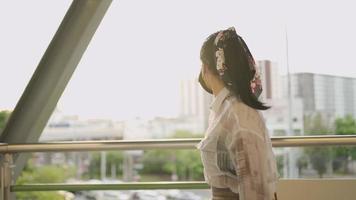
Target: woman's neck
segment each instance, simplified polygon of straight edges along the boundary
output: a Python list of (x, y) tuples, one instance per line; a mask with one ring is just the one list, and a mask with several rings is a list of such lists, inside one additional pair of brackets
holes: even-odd
[(217, 82), (217, 84), (213, 84), (212, 87), (213, 95), (216, 97), (223, 88), (224, 88), (224, 84), (220, 82)]

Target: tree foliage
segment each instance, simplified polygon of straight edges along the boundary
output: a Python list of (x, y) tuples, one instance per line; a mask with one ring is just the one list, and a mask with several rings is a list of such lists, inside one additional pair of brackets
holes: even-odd
[(6, 124), (9, 117), (11, 113), (12, 112), (6, 111), (0, 111), (0, 133), (1, 133)]
[[(321, 147), (315, 146), (317, 147), (305, 147), (304, 149), (304, 153), (308, 156), (311, 163), (313, 167), (317, 172), (320, 178), (321, 178), (326, 171), (326, 167), (327, 163), (331, 161), (332, 157), (332, 151), (331, 147), (327, 146), (323, 146)], [(309, 115), (310, 116), (305, 116), (304, 121), (304, 130), (306, 135), (323, 135), (330, 134), (332, 133), (332, 129), (328, 124), (326, 120), (323, 120), (322, 115), (318, 112), (315, 116)]]
[[(348, 174), (348, 162), (352, 159), (356, 159), (356, 147), (352, 146), (323, 146), (321, 147), (309, 147), (305, 148), (305, 152), (308, 156), (312, 164), (314, 169), (317, 170), (320, 177), (325, 173), (326, 169), (326, 163), (332, 160), (333, 162), (333, 170), (339, 170), (343, 173)], [(334, 122), (329, 122), (323, 118), (319, 112), (316, 116), (305, 116), (305, 131), (306, 135), (322, 135), (326, 134), (347, 135), (352, 135), (356, 134), (356, 120), (350, 115), (346, 115), (345, 117), (341, 117), (337, 118)]]
[[(172, 174), (176, 174), (179, 180), (198, 180), (202, 179), (203, 175), (203, 168), (200, 157), (200, 153), (195, 150), (149, 150), (145, 151), (143, 159), (143, 168), (139, 173), (150, 174), (155, 174), (159, 175), (164, 174), (168, 175)], [(202, 134), (194, 134), (188, 131), (184, 130), (178, 130), (173, 134), (172, 138), (193, 138), (202, 137)]]
[[(124, 157), (122, 152), (120, 151), (108, 151), (106, 154), (106, 171), (107, 173), (111, 171), (111, 166), (114, 165), (116, 169), (117, 175), (122, 175), (122, 168)], [(91, 159), (89, 167), (89, 171), (84, 174), (85, 177), (92, 179), (99, 179), (100, 177), (100, 171), (101, 153), (99, 152), (93, 152), (91, 155)]]
[[(355, 160), (356, 158), (356, 147), (354, 146), (336, 146), (338, 147), (333, 147), (333, 151), (334, 163), (335, 166), (341, 168), (343, 173), (348, 173), (348, 164), (350, 159)], [(338, 135), (355, 135), (356, 133), (356, 121), (351, 115), (347, 115), (343, 118), (337, 118), (335, 121), (335, 134)]]
[[(16, 184), (19, 185), (33, 183), (61, 183), (65, 182), (68, 178), (73, 176), (75, 173), (75, 169), (66, 165), (61, 166), (57, 165), (44, 166), (34, 167), (32, 160), (29, 160), (28, 164), (27, 164), (19, 178), (16, 180)], [(47, 199), (56, 200), (64, 200), (63, 196), (56, 192), (16, 192), (16, 199), (21, 200), (27, 200), (29, 199), (34, 200), (49, 200)]]

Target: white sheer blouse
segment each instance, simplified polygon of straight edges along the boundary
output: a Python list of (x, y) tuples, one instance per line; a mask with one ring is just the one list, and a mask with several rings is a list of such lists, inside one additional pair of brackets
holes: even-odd
[(276, 191), (276, 184), (279, 178), (279, 174), (277, 170), (276, 162), (267, 128), (266, 128), (264, 119), (260, 111), (252, 108), (243, 103), (240, 99), (231, 94), (229, 90), (225, 87), (214, 98), (210, 106), (209, 125), (205, 133), (205, 137), (195, 146), (200, 150), (201, 158), (204, 168), (204, 177), (207, 183), (211, 186), (222, 188), (230, 188), (233, 192), (238, 193), (240, 200), (272, 200)]

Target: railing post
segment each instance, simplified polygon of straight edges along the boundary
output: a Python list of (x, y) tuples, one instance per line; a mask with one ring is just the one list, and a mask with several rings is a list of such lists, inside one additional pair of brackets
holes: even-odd
[(1, 161), (0, 170), (0, 177), (1, 191), (0, 200), (9, 200), (10, 198), (11, 193), (10, 192), (10, 187), (12, 183), (13, 171), (12, 169), (14, 165), (13, 164), (13, 155), (9, 153), (4, 153)]

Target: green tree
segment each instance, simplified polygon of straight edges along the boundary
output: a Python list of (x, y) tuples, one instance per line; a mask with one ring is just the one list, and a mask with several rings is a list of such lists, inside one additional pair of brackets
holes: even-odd
[[(75, 173), (75, 168), (64, 165), (65, 166), (59, 166), (55, 165), (35, 167), (32, 160), (30, 159), (20, 176), (16, 181), (16, 184), (20, 185), (24, 184), (35, 183), (61, 183), (66, 181), (69, 177), (73, 177)], [(56, 200), (63, 200), (63, 196), (55, 192), (17, 192), (15, 197), (19, 200), (29, 200), (27, 199), (36, 200), (49, 200), (47, 199)]]
[(202, 179), (203, 175), (203, 164), (202, 166), (200, 155), (198, 151), (190, 150), (181, 150), (176, 152), (176, 166), (177, 174), (180, 180), (198, 180)]
[(300, 157), (299, 156), (297, 160), (298, 174), (300, 175), (302, 171), (302, 169), (307, 167), (308, 161), (308, 157), (304, 154), (303, 153)]
[[(176, 174), (180, 180), (198, 180), (202, 179), (203, 175), (203, 168), (200, 157), (200, 153), (195, 150), (150, 150), (145, 152), (142, 160), (143, 164), (143, 168), (140, 173), (148, 174), (165, 175), (169, 175)], [(177, 130), (172, 136), (172, 138), (198, 138), (202, 137), (202, 134), (195, 134), (189, 131), (183, 130)]]
[(304, 130), (306, 135), (322, 135), (331, 134), (333, 131), (334, 126), (331, 126), (328, 120), (324, 119), (323, 118), (320, 112), (318, 112), (314, 115), (305, 115), (304, 118)]
[(173, 134), (171, 138), (199, 138), (203, 137), (203, 134), (201, 133), (195, 133), (195, 134), (187, 130), (176, 130)]
[(161, 150), (157, 149), (159, 150), (151, 150), (145, 151), (142, 159), (143, 167), (140, 171), (141, 173), (148, 174), (162, 175), (163, 174), (171, 174), (173, 171), (172, 160), (173, 162), (173, 155), (172, 157), (173, 152), (170, 150)]
[(10, 111), (0, 111), (0, 133), (1, 133), (6, 124), (9, 117), (11, 113)]
[[(202, 165), (199, 151), (195, 150), (180, 150), (175, 152), (174, 156), (175, 166), (175, 172), (178, 176), (180, 180), (200, 180), (203, 176), (203, 165)], [(203, 137), (203, 133), (195, 133), (195, 134), (189, 131), (185, 130), (178, 130), (173, 134), (172, 138), (201, 138)]]
[(180, 180), (195, 180), (203, 178), (203, 167), (201, 161), (199, 152), (192, 150), (150, 150), (145, 152), (142, 160), (143, 164), (143, 169), (139, 171), (144, 174), (167, 175), (176, 174)]
[[(331, 147), (327, 146), (324, 146), (320, 147), (305, 147), (304, 149), (304, 153), (308, 156), (311, 163), (313, 167), (317, 172), (321, 179), (323, 175), (326, 171), (326, 165), (331, 161), (332, 157), (332, 151)], [(325, 119), (324, 121), (320, 113), (318, 113), (314, 116), (309, 115), (304, 117), (304, 130), (306, 135), (322, 135), (331, 134), (332, 132), (332, 128), (328, 126), (328, 124)]]
[[(111, 167), (113, 164), (116, 168), (117, 175), (122, 175), (123, 153), (120, 151), (108, 151), (106, 154), (106, 172), (110, 172), (111, 171)], [(88, 172), (84, 173), (84, 176), (91, 179), (99, 179), (100, 177), (100, 171), (101, 153), (99, 152), (94, 152), (91, 154), (91, 158)]]
[[(352, 146), (351, 147), (343, 146), (336, 146), (338, 147), (333, 147), (333, 156), (335, 161), (335, 165), (340, 167), (342, 170), (342, 172), (347, 174), (349, 172), (348, 169), (348, 164), (350, 159), (355, 160), (356, 158), (356, 147)], [(335, 134), (338, 135), (355, 135), (356, 133), (356, 121), (351, 115), (347, 115), (343, 118), (337, 118), (334, 123), (335, 125)]]
[(282, 155), (276, 155), (276, 159), (277, 169), (280, 176), (283, 177), (284, 175), (283, 171), (284, 167), (284, 156)]

